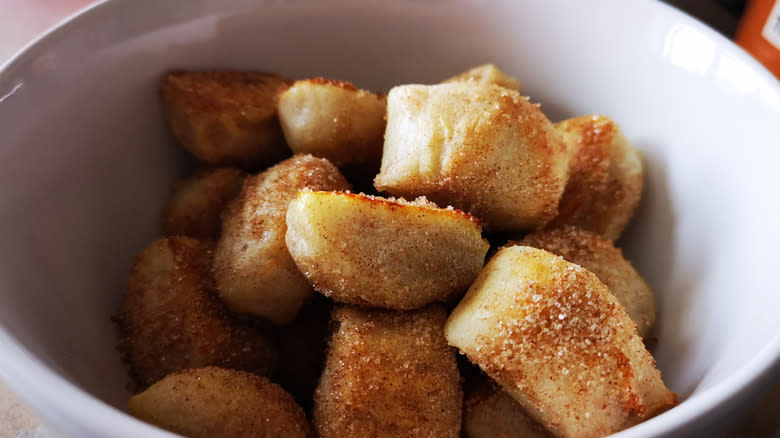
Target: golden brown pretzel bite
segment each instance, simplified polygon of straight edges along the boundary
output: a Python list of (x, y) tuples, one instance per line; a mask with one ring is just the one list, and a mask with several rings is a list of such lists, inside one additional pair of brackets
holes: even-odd
[(221, 237), (217, 244), (214, 263), (214, 274), (220, 297), (234, 312), (247, 313), (266, 318), (277, 324), (284, 324), (292, 321), (299, 309), (313, 292), (311, 285), (298, 270), (285, 245), (286, 215), (289, 203), (303, 187), (315, 190), (345, 190), (351, 188), (337, 168), (325, 159), (316, 158), (310, 155), (297, 155), (270, 168), (259, 175), (247, 178), (241, 193), (225, 210)]
[(220, 215), (225, 206), (237, 195), (241, 188), (245, 175), (240, 170), (233, 168), (219, 168), (211, 170), (204, 169), (178, 180), (174, 184), (174, 192), (163, 214), (163, 222), (164, 234), (168, 236), (188, 236), (205, 240), (214, 240), (218, 238), (221, 225)]
[(629, 222), (640, 200), (643, 184), (643, 168), (639, 151), (632, 146), (614, 121), (604, 116), (594, 115), (574, 118), (556, 124), (556, 129), (561, 132), (573, 155), (573, 159), (570, 170), (570, 179), (560, 205), (560, 214), (547, 226), (553, 228), (565, 225), (575, 225), (600, 234), (613, 241), (619, 237)]
[(442, 209), (421, 199), (413, 202), (346, 193), (301, 191), (290, 204), (287, 214), (287, 246), (298, 267), (321, 293), (339, 302), (397, 309), (414, 309), (433, 302), (441, 302), (456, 298), (463, 294), (482, 268), (488, 244), (481, 236), (480, 222), (468, 214), (452, 209)]
[(592, 272), (604, 283), (636, 324), (638, 333), (643, 338), (647, 337), (655, 322), (655, 301), (652, 290), (642, 277), (622, 255), (622, 251), (601, 235), (574, 227), (568, 226), (557, 229), (538, 231), (526, 236), (516, 243), (545, 250), (555, 254)]
[(252, 168), (270, 165), (291, 153), (285, 144), (277, 113), (277, 92), (287, 81), (275, 74), (256, 72), (213, 71), (209, 72), (185, 71), (173, 71), (166, 75), (161, 90), (161, 97), (168, 125), (178, 142), (201, 162), (214, 166), (239, 166), (243, 168)]
[(409, 198), (423, 195), (441, 206), (451, 205), (474, 215), (482, 220), (489, 231), (539, 229), (558, 214), (557, 209), (567, 178), (570, 155), (558, 132), (539, 109), (516, 91), (495, 85), (470, 82), (454, 82), (429, 86), (409, 85), (394, 87), (388, 95), (388, 116), (381, 170), (374, 182), (378, 190)]
[(129, 411), (133, 416), (172, 432), (192, 438), (314, 438), (314, 433), (300, 406), (280, 387), (264, 377), (245, 372), (214, 367), (182, 370), (168, 376), (129, 400)]
[(336, 329), (330, 341), (325, 368), (315, 393), (314, 406), (314, 425), (321, 438), (356, 436), (389, 437), (458, 437), (460, 432), (462, 396), (454, 350), (448, 346), (441, 332), (447, 315), (441, 306), (430, 306), (416, 311), (404, 312), (368, 309), (351, 306), (337, 306), (332, 314)]
[(530, 247), (512, 246), (500, 250), (485, 267), (466, 295), (450, 316), (445, 327), (445, 335), (450, 344), (458, 348), (495, 380), (538, 421), (555, 435), (566, 437), (598, 437), (608, 435), (636, 424), (676, 404), (676, 395), (665, 387), (653, 358), (645, 348), (631, 320), (615, 298), (594, 274), (551, 253)]
[(339, 167), (349, 164), (364, 166), (375, 175), (378, 169), (381, 158), (385, 120), (386, 97), (358, 89), (348, 82), (317, 78), (297, 81), (279, 94), (279, 116), (285, 137), (291, 149), (296, 153), (309, 153), (316, 156), (326, 158)]
[(155, 241), (137, 257), (131, 273), (126, 295), (116, 319), (121, 331), (120, 348), (142, 386), (153, 383), (169, 373), (183, 369), (211, 365), (269, 373), (275, 360), (275, 354), (266, 338), (260, 332), (231, 316), (214, 292), (210, 271), (213, 245), (185, 237), (168, 237)]

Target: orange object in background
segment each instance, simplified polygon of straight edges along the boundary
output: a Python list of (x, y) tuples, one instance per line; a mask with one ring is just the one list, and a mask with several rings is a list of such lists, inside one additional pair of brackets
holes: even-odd
[(750, 53), (770, 70), (780, 80), (780, 0), (752, 0), (748, 3), (736, 33), (735, 42)]

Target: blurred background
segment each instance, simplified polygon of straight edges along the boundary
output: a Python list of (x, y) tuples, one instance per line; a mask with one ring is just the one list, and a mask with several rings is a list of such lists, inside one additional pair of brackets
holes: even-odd
[[(666, 2), (699, 19), (731, 39), (736, 38), (741, 45), (753, 54), (780, 78), (780, 0), (754, 0), (747, 2), (743, 0), (666, 0)], [(45, 30), (81, 8), (95, 2), (88, 0), (0, 0), (0, 65)], [(780, 380), (772, 388), (768, 388), (768, 395), (755, 406), (745, 407), (747, 414), (729, 429), (723, 431), (726, 437), (780, 438)], [(0, 381), (0, 438), (54, 438), (38, 425), (37, 420)]]

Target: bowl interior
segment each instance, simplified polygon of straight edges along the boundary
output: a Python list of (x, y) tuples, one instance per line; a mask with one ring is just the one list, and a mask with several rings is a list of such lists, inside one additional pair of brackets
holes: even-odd
[[(742, 53), (712, 31), (669, 8), (650, 1), (547, 2), (397, 1), (199, 1), (182, 8), (180, 1), (164, 0), (140, 7), (132, 0), (106, 1), (39, 41), (0, 73), (0, 226), (4, 242), (0, 249), (0, 325), (12, 339), (61, 376), (101, 400), (121, 409), (125, 407), (127, 378), (115, 349), (115, 333), (110, 319), (119, 304), (133, 257), (159, 234), (159, 214), (183, 160), (164, 127), (156, 92), (163, 72), (173, 68), (261, 69), (296, 78), (323, 76), (350, 80), (360, 87), (383, 90), (400, 83), (432, 83), (475, 65), (491, 61), (520, 78), (525, 91), (554, 120), (597, 112), (614, 117), (634, 144), (644, 152), (647, 190), (634, 222), (621, 242), (630, 259), (655, 289), (660, 313), (655, 354), (667, 385), (680, 394), (684, 406), (743, 371), (743, 384), (778, 356), (780, 325), (772, 253), (780, 232), (773, 222), (780, 210), (772, 194), (779, 182), (776, 170), (780, 132), (780, 94), (777, 83)], [(670, 430), (701, 413), (673, 414), (676, 409), (634, 429)]]

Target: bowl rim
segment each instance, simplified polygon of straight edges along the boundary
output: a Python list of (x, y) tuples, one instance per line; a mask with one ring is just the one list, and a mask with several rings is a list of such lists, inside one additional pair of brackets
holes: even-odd
[[(120, 437), (148, 436), (161, 438), (179, 436), (143, 422), (97, 398), (70, 381), (40, 360), (9, 333), (0, 322), (0, 366), (0, 375), (7, 386), (48, 424), (78, 426), (82, 430), (98, 436), (110, 435)], [(728, 402), (767, 382), (780, 371), (780, 333), (773, 338), (749, 361), (729, 376), (661, 415), (613, 435), (618, 438), (663, 435), (680, 431), (696, 422), (717, 412), (728, 410)], [(25, 45), (0, 66), (0, 81), (29, 57), (33, 56), (56, 38), (103, 9), (119, 3), (128, 3), (133, 0), (98, 0), (65, 17)], [(780, 98), (780, 81), (766, 68), (740, 47), (711, 27), (679, 9), (660, 0), (635, 0), (653, 5), (683, 24), (694, 28), (728, 51), (764, 79), (769, 86), (767, 90)], [(0, 103), (16, 90), (12, 90), (0, 97)], [(766, 91), (763, 83), (760, 91)]]

